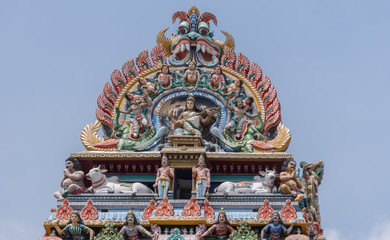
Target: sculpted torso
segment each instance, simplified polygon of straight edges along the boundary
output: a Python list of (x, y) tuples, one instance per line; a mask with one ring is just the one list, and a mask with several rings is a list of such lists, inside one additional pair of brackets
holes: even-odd
[(75, 171), (74, 173), (70, 173), (70, 172), (67, 168), (64, 172), (64, 178), (62, 182), (61, 187), (68, 187), (72, 184), (83, 184), (84, 172), (82, 171)]
[(169, 86), (171, 81), (173, 77), (171, 75), (162, 73), (158, 76), (158, 80), (163, 87), (167, 87)]

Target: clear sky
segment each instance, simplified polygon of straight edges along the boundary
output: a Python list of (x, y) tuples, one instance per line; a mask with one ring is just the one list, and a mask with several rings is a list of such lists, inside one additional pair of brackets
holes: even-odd
[(390, 3), (386, 1), (290, 1), (88, 1), (12, 1), (0, 2), (0, 43), (1, 119), (0, 157), (2, 165), (0, 207), (0, 240), (21, 240), (36, 239), (44, 234), (43, 221), (57, 204), (52, 194), (59, 189), (65, 159), (70, 153), (84, 150), (79, 137), (83, 127), (95, 120), (96, 100), (114, 69), (120, 69), (125, 61), (146, 49), (151, 50), (156, 44), (156, 35), (162, 28), (169, 27), (169, 34), (176, 30), (178, 23), (171, 25), (172, 14), (178, 10), (186, 11), (195, 3), (201, 12), (208, 11), (217, 15), (218, 27), (212, 26), (218, 40), (225, 40), (220, 30), (231, 32), (236, 42), (236, 52), (242, 52), (252, 61), (258, 63), (276, 88), (282, 108), (282, 120), (292, 133), (292, 142), (287, 152), (292, 153), (297, 161), (315, 162), (325, 160), (325, 177), (320, 189), (320, 201), (323, 225), (329, 240), (390, 239), (389, 176), (389, 150), (390, 56)]

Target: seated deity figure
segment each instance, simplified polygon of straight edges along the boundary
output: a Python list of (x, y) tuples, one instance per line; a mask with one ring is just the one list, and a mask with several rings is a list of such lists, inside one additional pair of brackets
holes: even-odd
[(266, 240), (265, 235), (268, 232), (269, 236), (268, 240), (280, 240), (282, 234), (290, 234), (293, 228), (294, 224), (294, 221), (287, 230), (285, 226), (280, 218), (279, 212), (275, 211), (274, 211), (272, 215), (272, 218), (266, 226), (262, 229), (261, 234), (261, 238), (262, 240)]
[(58, 191), (54, 193), (54, 197), (55, 197), (60, 200), (65, 198), (70, 194), (76, 194), (83, 193), (85, 188), (83, 181), (84, 177), (84, 173), (82, 170), (81, 164), (79, 163), (78, 159), (73, 157), (69, 157), (69, 158), (65, 160), (66, 169), (64, 171), (64, 176), (61, 182), (61, 186), (63, 189)]
[(163, 65), (161, 68), (161, 72), (158, 76), (157, 78), (157, 82), (159, 83), (161, 87), (165, 89), (170, 87), (172, 82), (173, 78), (170, 71), (168, 66), (167, 65)]
[(256, 114), (250, 115), (245, 108), (243, 100), (239, 98), (239, 99), (236, 100), (235, 106), (231, 107), (231, 101), (228, 102), (230, 103), (226, 105), (226, 108), (231, 111), (233, 111), (234, 115), (226, 126), (226, 130), (234, 135), (234, 137), (239, 138), (241, 134), (241, 131), (242, 127), (247, 120), (247, 117), (251, 118), (255, 118), (257, 116)]
[(217, 66), (216, 68), (215, 66), (214, 73), (211, 75), (210, 84), (213, 90), (218, 90), (224, 87), (225, 85), (225, 80), (226, 80), (224, 75), (220, 66)]
[(242, 80), (237, 79), (235, 80), (230, 84), (226, 87), (226, 94), (229, 96), (234, 96), (240, 93), (243, 82)]
[(301, 183), (299, 181), (296, 176), (296, 163), (294, 159), (288, 159), (283, 163), (282, 168), (280, 175), (280, 190), (282, 193), (286, 193), (291, 194), (295, 197), (294, 201), (299, 202), (303, 200), (304, 196)]
[(139, 224), (137, 220), (134, 212), (130, 209), (126, 217), (126, 221), (125, 221), (123, 226), (120, 231), (120, 235), (121, 234), (125, 236), (126, 234), (128, 240), (140, 240), (139, 235), (139, 233), (144, 234), (149, 237), (153, 239), (157, 239), (158, 235), (158, 233), (154, 233), (154, 234), (151, 233)]
[(142, 96), (138, 95), (132, 95), (130, 92), (126, 93), (125, 98), (130, 101), (131, 105), (127, 111), (120, 111), (120, 113), (124, 114), (128, 114), (133, 111), (135, 117), (130, 120), (125, 120), (124, 123), (133, 123), (133, 132), (132, 137), (137, 138), (139, 137), (140, 133), (143, 128), (149, 128), (149, 124), (143, 112), (145, 108), (147, 108), (151, 106), (151, 99), (147, 95), (145, 92)]
[(69, 236), (74, 240), (84, 240), (86, 239), (84, 235), (89, 234), (90, 236), (89, 240), (92, 240), (94, 236), (94, 231), (90, 228), (84, 225), (84, 223), (82, 219), (81, 218), (80, 213), (76, 211), (72, 211), (70, 220), (66, 226), (65, 228), (61, 229), (59, 228), (58, 223), (59, 219), (54, 221), (54, 226), (59, 235), (65, 235), (66, 239), (70, 239), (68, 238)]
[(154, 95), (157, 89), (156, 85), (151, 82), (150, 82), (143, 78), (139, 78), (138, 81), (140, 85), (141, 89), (144, 93), (146, 93), (150, 96)]
[(215, 232), (217, 239), (222, 240), (228, 239), (229, 235), (235, 231), (228, 221), (226, 214), (222, 208), (220, 212), (218, 213), (217, 222), (214, 224), (206, 231), (203, 234), (197, 233), (197, 236), (202, 239), (207, 236)]
[[(194, 96), (190, 95), (186, 100), (186, 104), (185, 111), (181, 114), (177, 120), (175, 120), (173, 115), (173, 111), (170, 111), (170, 116), (174, 124), (175, 132), (174, 130), (174, 135), (201, 135), (201, 130), (202, 126), (206, 126), (210, 124), (210, 123), (214, 117), (214, 111), (221, 108), (210, 108), (203, 111), (198, 110), (196, 106), (196, 102)], [(203, 116), (206, 115), (206, 117)]]
[(193, 61), (191, 61), (188, 66), (189, 67), (185, 72), (183, 76), (183, 78), (186, 84), (189, 85), (193, 86), (196, 85), (200, 78), (200, 74), (198, 70), (196, 68), (196, 63)]
[(198, 160), (198, 164), (197, 167), (193, 167), (192, 170), (192, 178), (193, 178), (195, 182), (196, 192), (196, 197), (205, 197), (207, 188), (210, 188), (210, 183), (211, 179), (210, 175), (210, 171), (207, 167), (205, 163), (205, 159), (203, 154), (201, 154)]
[(169, 165), (168, 160), (166, 154), (164, 154), (162, 158), (161, 165), (157, 172), (156, 181), (153, 187), (158, 187), (158, 193), (159, 197), (166, 197), (170, 184), (170, 178), (174, 178), (174, 173), (172, 169)]

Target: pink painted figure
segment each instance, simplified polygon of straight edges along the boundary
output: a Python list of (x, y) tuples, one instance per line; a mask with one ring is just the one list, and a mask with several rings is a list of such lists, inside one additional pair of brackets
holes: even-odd
[(235, 80), (230, 84), (226, 87), (226, 94), (230, 96), (233, 96), (237, 94), (241, 91), (241, 89), (243, 82), (242, 80), (237, 79)]
[[(138, 95), (133, 95), (129, 92), (127, 92), (125, 96), (131, 103), (131, 105), (127, 111), (120, 111), (120, 113), (124, 114), (128, 114), (131, 112), (135, 113), (134, 114), (134, 118), (129, 121), (133, 123), (133, 132), (132, 137), (137, 138), (139, 137), (141, 129), (146, 128), (148, 128), (150, 125), (147, 120), (143, 112), (144, 109), (150, 107), (152, 103), (150, 97), (147, 96), (147, 93), (144, 93), (142, 96)], [(124, 123), (126, 123), (126, 119)]]
[(76, 194), (83, 193), (85, 188), (84, 185), (83, 181), (84, 177), (84, 173), (81, 169), (81, 165), (78, 160), (78, 159), (73, 157), (69, 157), (69, 158), (65, 160), (65, 164), (66, 168), (64, 171), (64, 176), (61, 182), (61, 186), (63, 189), (58, 191), (54, 193), (54, 197), (60, 200), (64, 199), (65, 198), (70, 194)]
[(205, 197), (206, 191), (210, 186), (210, 170), (206, 167), (205, 160), (205, 159), (202, 153), (199, 158), (197, 167), (193, 167), (192, 170), (192, 177), (196, 182), (196, 196), (199, 197)]
[(210, 82), (211, 86), (214, 90), (218, 90), (225, 86), (225, 77), (222, 72), (222, 70), (220, 66), (216, 66), (218, 67), (215, 67), (214, 72), (211, 76)]
[(138, 81), (141, 86), (142, 90), (149, 95), (150, 95), (150, 96), (155, 94), (155, 92), (157, 89), (156, 85), (151, 82), (149, 82), (145, 79), (143, 78), (139, 78)]
[(162, 158), (161, 165), (161, 166), (157, 171), (156, 181), (154, 185), (153, 186), (154, 188), (158, 187), (158, 193), (159, 197), (166, 197), (167, 195), (170, 184), (170, 178), (174, 178), (174, 173), (172, 169), (169, 165), (168, 160), (166, 154), (164, 154)]
[(171, 74), (168, 66), (167, 65), (163, 65), (161, 68), (161, 72), (158, 76), (157, 80), (159, 84), (160, 84), (162, 88), (169, 88), (173, 79), (172, 75)]
[(196, 63), (192, 61), (191, 61), (188, 66), (189, 67), (185, 72), (183, 76), (183, 78), (186, 84), (188, 85), (192, 85), (192, 86), (196, 85), (199, 79), (200, 79), (200, 75), (199, 71), (196, 70)]

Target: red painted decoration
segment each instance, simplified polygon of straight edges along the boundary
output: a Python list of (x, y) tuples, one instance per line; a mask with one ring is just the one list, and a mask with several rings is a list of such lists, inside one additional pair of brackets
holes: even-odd
[(157, 206), (157, 209), (156, 216), (173, 216), (174, 214), (173, 206), (168, 202), (168, 198), (166, 197), (164, 197), (163, 200), (163, 202)]
[(92, 199), (89, 199), (87, 203), (87, 206), (84, 207), (81, 212), (81, 218), (84, 220), (94, 220), (98, 218), (97, 209), (97, 208), (93, 206), (92, 201)]
[(291, 206), (291, 200), (287, 200), (286, 203), (286, 204), (281, 210), (281, 215), (280, 213), (281, 219), (285, 220), (290, 219), (295, 219), (296, 217), (296, 212), (295, 208)]
[(154, 200), (150, 200), (150, 202), (149, 206), (145, 208), (143, 217), (142, 218), (146, 220), (150, 218), (154, 210), (156, 209), (155, 202)]
[(200, 208), (199, 204), (196, 203), (196, 199), (193, 195), (193, 197), (191, 197), (190, 201), (184, 208), (184, 210), (182, 214), (184, 216), (200, 216), (201, 212), (200, 213)]
[(204, 203), (201, 209), (202, 210), (205, 212), (205, 215), (207, 219), (214, 219), (214, 212), (213, 208), (209, 205), (209, 201), (206, 199), (205, 198)]
[(59, 220), (69, 220), (70, 218), (71, 213), (73, 210), (69, 205), (68, 199), (65, 198), (63, 201), (63, 206), (59, 208), (58, 209), (56, 215), (56, 219)]
[(264, 206), (259, 209), (257, 218), (260, 220), (270, 220), (272, 218), (273, 208), (269, 206), (269, 202), (266, 198), (266, 200), (264, 200)]

